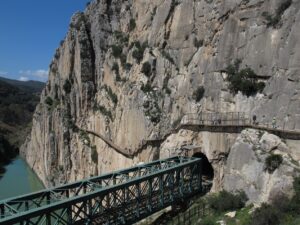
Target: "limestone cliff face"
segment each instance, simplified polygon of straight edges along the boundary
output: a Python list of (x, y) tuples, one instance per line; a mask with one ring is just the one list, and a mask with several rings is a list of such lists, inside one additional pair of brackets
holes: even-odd
[[(244, 130), (238, 137), (232, 147), (227, 160), (224, 173), (224, 188), (229, 191), (235, 191), (244, 190), (248, 197), (250, 202), (258, 204), (265, 202), (270, 202), (279, 196), (286, 195), (291, 195), (293, 192), (293, 183), (294, 179), (299, 173), (299, 158), (294, 155), (294, 153), (299, 151), (291, 147), (290, 143), (284, 143), (281, 139), (274, 135), (265, 132), (248, 129), (250, 130)], [(275, 171), (268, 171), (267, 159), (275, 155), (281, 155), (282, 161), (276, 169)]]
[[(70, 27), (65, 39), (57, 50), (50, 65), (49, 80), (34, 115), (32, 131), (22, 148), (22, 154), (46, 185), (50, 186), (59, 183), (75, 180), (131, 165), (140, 161), (148, 161), (165, 155), (166, 149), (179, 145), (176, 135), (164, 141), (159, 149), (156, 145), (140, 147), (144, 140), (158, 138), (167, 135), (183, 114), (204, 111), (214, 112), (243, 111), (250, 116), (257, 114), (259, 121), (265, 122), (276, 115), (279, 121), (285, 121), (285, 127), (291, 129), (300, 129), (300, 50), (300, 2), (295, 0), (278, 16), (278, 11), (284, 0), (128, 0), (98, 0), (91, 2), (83, 13), (76, 13), (71, 20)], [(266, 85), (262, 93), (248, 98), (240, 93), (234, 95), (229, 91), (225, 68), (236, 59), (242, 59), (241, 67), (251, 67)], [(229, 150), (232, 137), (228, 141), (226, 136), (218, 138), (208, 133), (199, 138), (201, 144), (209, 160), (224, 164), (223, 152)], [(117, 152), (100, 139), (77, 129), (76, 126), (95, 131), (105, 136), (116, 144), (137, 153), (133, 159), (127, 158)], [(205, 87), (204, 97), (198, 103), (193, 96), (199, 86)], [(216, 189), (221, 186), (222, 176), (220, 171)], [(276, 16), (278, 20), (276, 24), (270, 25)], [(204, 148), (210, 144), (211, 148)]]

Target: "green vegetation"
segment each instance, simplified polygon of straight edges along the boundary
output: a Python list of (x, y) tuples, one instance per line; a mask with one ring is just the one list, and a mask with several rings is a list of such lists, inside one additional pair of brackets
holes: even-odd
[(106, 109), (106, 107), (102, 105), (97, 105), (95, 104), (93, 108), (94, 111), (98, 111), (103, 115), (108, 117), (108, 119), (109, 117), (112, 122), (113, 120), (112, 112), (108, 109)]
[[(275, 195), (270, 204), (263, 203), (260, 207), (253, 209), (253, 205), (251, 204), (245, 207), (245, 203), (247, 199), (245, 194), (241, 192), (237, 194), (233, 194), (223, 191), (219, 193), (206, 196), (195, 200), (193, 205), (184, 212), (179, 213), (169, 221), (168, 225), (175, 224), (184, 224), (184, 218), (188, 220), (189, 224), (201, 225), (218, 224), (217, 221), (223, 220), (228, 225), (296, 225), (300, 224), (300, 176), (294, 179), (293, 187), (295, 194), (291, 199), (283, 195), (285, 193)], [(225, 215), (228, 211), (236, 211), (236, 216), (232, 218)]]
[(151, 64), (148, 62), (144, 62), (146, 63), (143, 63), (141, 72), (143, 73), (148, 77), (150, 77), (151, 73)]
[(139, 63), (142, 61), (144, 54), (145, 49), (148, 47), (148, 43), (146, 42), (145, 41), (142, 45), (140, 42), (134, 42), (133, 44), (132, 42), (132, 47), (134, 46), (135, 48), (132, 54), (133, 58)]
[(115, 62), (112, 67), (112, 71), (114, 71), (116, 76), (116, 81), (119, 82), (125, 82), (126, 81), (125, 77), (124, 79), (121, 78), (119, 70), (119, 66), (118, 63)]
[(163, 57), (167, 59), (170, 63), (175, 64), (174, 60), (169, 53), (164, 50), (161, 52), (161, 53)]
[(49, 96), (47, 96), (45, 100), (45, 104), (49, 105), (47, 106), (52, 106), (53, 104), (53, 99)]
[(227, 80), (229, 83), (229, 89), (230, 89), (232, 93), (237, 94), (239, 90), (240, 91), (245, 95), (249, 97), (250, 96), (254, 95), (258, 92), (262, 92), (265, 86), (266, 85), (262, 82), (258, 82), (257, 80), (257, 76), (254, 71), (250, 68), (240, 69), (241, 60), (236, 60), (234, 64), (227, 67), (226, 71), (228, 75)]
[(161, 116), (161, 111), (160, 109), (157, 101), (154, 101), (152, 107), (150, 107), (146, 108), (145, 113), (146, 116), (149, 117), (151, 122), (156, 124), (160, 122)]
[(18, 153), (20, 145), (24, 142), (26, 138), (30, 131), (32, 118), (35, 108), (39, 101), (39, 96), (45, 84), (41, 82), (31, 81), (23, 82), (4, 78), (0, 77), (0, 175), (5, 172), (4, 166), (9, 163), (11, 159), (15, 157)]
[(106, 85), (103, 86), (103, 87), (106, 91), (108, 94), (108, 95), (114, 104), (117, 104), (118, 102), (118, 98), (116, 94), (112, 91), (111, 87), (110, 87)]
[[(245, 201), (246, 196), (241, 192), (236, 194), (232, 194), (225, 191), (223, 193), (219, 193), (206, 196), (198, 198), (193, 200), (193, 204), (189, 208), (183, 212), (179, 212), (175, 214), (167, 224), (170, 225), (177, 224), (210, 225), (214, 225), (219, 224), (217, 221), (223, 220), (226, 225), (250, 225), (251, 219), (251, 214), (249, 213), (253, 206), (254, 205), (245, 206)], [(226, 208), (234, 209), (232, 208), (238, 209), (235, 218), (230, 218), (224, 215), (230, 210), (223, 211), (226, 209), (222, 206), (222, 210), (216, 210), (212, 208), (210, 204), (211, 198), (215, 198), (218, 206), (224, 205), (231, 206)], [(229, 201), (229, 203), (223, 202), (224, 201)]]
[(193, 99), (197, 102), (198, 102), (203, 98), (205, 91), (204, 87), (202, 86), (198, 87), (193, 93)]
[(268, 156), (265, 160), (265, 168), (269, 173), (273, 173), (281, 164), (283, 160), (283, 159), (281, 155), (272, 154)]
[(194, 40), (194, 46), (197, 48), (199, 48), (203, 46), (204, 41), (202, 40), (198, 40), (196, 37)]
[(265, 203), (263, 203), (260, 207), (255, 210), (253, 214), (252, 219), (251, 225), (278, 225), (280, 224), (279, 211), (274, 207)]
[(283, 195), (279, 195), (274, 198), (271, 204), (264, 204), (259, 208), (255, 210), (252, 216), (252, 221), (251, 225), (263, 225), (268, 224), (277, 225), (281, 224), (282, 225), (294, 225), (299, 224), (300, 220), (300, 177), (296, 177), (293, 184), (295, 195), (290, 199)]
[(71, 81), (70, 83), (69, 79), (66, 79), (64, 83), (63, 88), (66, 94), (69, 94), (71, 91)]
[(284, 0), (279, 6), (276, 11), (275, 14), (276, 15), (271, 15), (271, 14), (267, 12), (263, 12), (262, 16), (264, 17), (267, 22), (267, 26), (271, 26), (276, 27), (279, 23), (281, 19), (281, 18), (285, 11), (289, 8), (292, 3), (292, 0)]
[(148, 81), (145, 85), (143, 84), (142, 83), (141, 89), (144, 93), (148, 93), (152, 91), (153, 91), (153, 89), (150, 83)]
[(166, 94), (170, 95), (172, 92), (170, 88), (168, 86), (169, 80), (171, 76), (169, 75), (171, 74), (167, 74), (163, 81), (163, 90), (165, 90)]
[(124, 67), (126, 71), (130, 71), (131, 67), (132, 69), (132, 64), (128, 63), (127, 62), (124, 66)]
[(45, 100), (45, 103), (47, 106), (48, 111), (53, 111), (60, 103), (60, 101), (58, 100), (54, 100), (49, 96), (47, 96)]
[(128, 45), (129, 37), (128, 35), (120, 31), (116, 31), (115, 30), (114, 35), (120, 45)]
[(73, 132), (77, 132), (78, 130), (78, 128), (72, 118), (70, 109), (66, 109), (68, 110), (64, 110), (63, 113), (64, 124), (67, 128), (72, 130)]
[(131, 18), (129, 24), (129, 30), (130, 32), (134, 30), (136, 27), (136, 23), (135, 19)]
[(112, 54), (115, 58), (119, 58), (122, 54), (123, 50), (121, 46), (119, 45), (113, 45), (111, 46), (112, 50)]
[(114, 72), (119, 73), (119, 67), (118, 63), (115, 62), (112, 67), (112, 71), (116, 71)]
[(226, 191), (221, 191), (220, 193), (209, 196), (208, 203), (211, 209), (215, 210), (214, 211), (219, 213), (228, 211), (240, 209), (244, 207), (247, 200), (248, 200), (247, 196), (244, 192), (240, 192), (236, 194), (231, 193)]
[(82, 141), (84, 145), (89, 146), (90, 146), (91, 142), (90, 137), (89, 139), (88, 133), (82, 130), (79, 131), (79, 136)]

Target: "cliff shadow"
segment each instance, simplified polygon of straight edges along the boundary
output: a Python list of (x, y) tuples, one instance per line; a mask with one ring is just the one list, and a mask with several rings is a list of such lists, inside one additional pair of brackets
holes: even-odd
[(194, 153), (192, 157), (199, 158), (202, 160), (202, 171), (201, 169), (202, 175), (202, 181), (203, 191), (205, 192), (209, 192), (212, 186), (214, 177), (214, 170), (211, 163), (209, 161), (205, 154), (204, 154), (200, 152), (196, 152), (198, 153)]

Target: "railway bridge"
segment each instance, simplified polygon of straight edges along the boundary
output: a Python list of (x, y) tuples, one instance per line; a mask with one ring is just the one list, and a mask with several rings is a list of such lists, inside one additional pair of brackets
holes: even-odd
[(203, 190), (202, 181), (202, 160), (198, 158), (193, 158), (177, 156), (140, 165), (130, 168), (76, 182), (26, 195), (7, 199), (0, 202), (0, 224), (6, 225), (15, 224), (25, 225), (96, 224), (114, 225), (121, 224), (131, 224), (139, 221), (169, 206), (174, 205), (196, 195), (201, 194)]

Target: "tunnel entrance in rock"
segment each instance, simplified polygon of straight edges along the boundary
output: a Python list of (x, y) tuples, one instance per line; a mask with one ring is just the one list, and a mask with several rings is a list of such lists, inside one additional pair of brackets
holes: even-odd
[(214, 177), (214, 171), (212, 166), (205, 154), (201, 153), (202, 152), (198, 152), (194, 154), (193, 153), (193, 157), (197, 158), (201, 158), (202, 160), (202, 177), (203, 181), (206, 181), (211, 183)]

